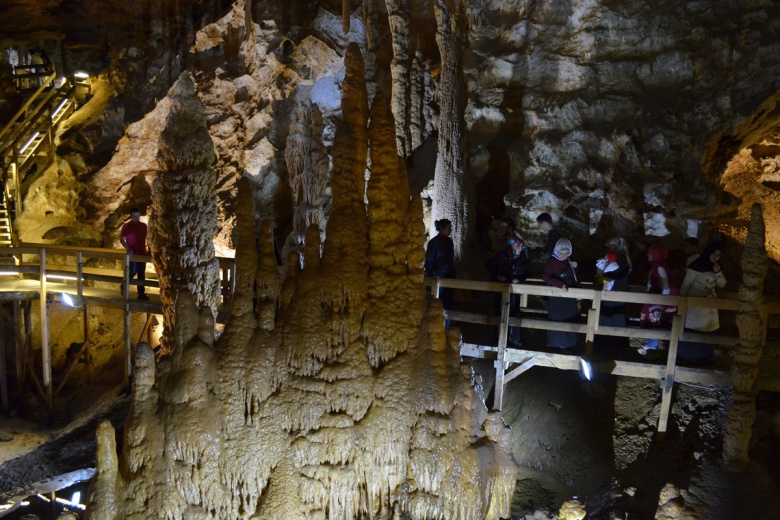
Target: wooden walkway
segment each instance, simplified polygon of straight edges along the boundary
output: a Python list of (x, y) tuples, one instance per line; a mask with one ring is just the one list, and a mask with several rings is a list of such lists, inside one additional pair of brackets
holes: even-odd
[[(739, 300), (736, 294), (723, 294), (715, 298), (686, 297), (649, 294), (642, 292), (616, 292), (595, 290), (591, 288), (576, 288), (565, 291), (540, 283), (513, 284), (452, 279), (436, 279), (427, 281), (433, 286), (433, 294), (437, 294), (440, 287), (484, 293), (501, 293), (501, 316), (451, 310), (445, 312), (445, 317), (455, 322), (498, 326), (498, 346), (462, 342), (461, 355), (465, 357), (493, 359), (496, 370), (493, 409), (502, 410), (505, 385), (530, 369), (538, 366), (569, 370), (580, 370), (582, 361), (588, 361), (594, 373), (653, 379), (661, 381), (662, 402), (658, 431), (666, 432), (674, 383), (684, 383), (702, 385), (732, 386), (732, 377), (730, 369), (679, 366), (677, 358), (677, 349), (680, 340), (708, 343), (728, 348), (739, 344), (739, 336), (721, 333), (700, 333), (683, 330), (688, 307), (709, 308), (734, 312), (739, 310)], [(670, 330), (629, 327), (612, 327), (598, 326), (601, 303), (607, 301), (641, 305), (653, 303), (677, 307), (677, 313), (673, 316)], [(593, 359), (594, 338), (599, 335), (629, 338), (652, 338), (668, 342), (665, 359), (658, 362), (628, 361), (613, 359)], [(584, 334), (585, 348), (568, 351), (552, 349), (515, 348), (508, 344), (508, 328), (569, 331)], [(780, 393), (780, 341), (767, 341), (767, 324), (769, 314), (780, 314), (780, 298), (766, 298), (761, 306), (763, 322), (764, 358), (761, 362), (758, 389)], [(569, 323), (549, 321), (544, 310), (529, 305), (529, 297), (546, 297), (551, 296), (580, 299), (583, 309), (583, 323)], [(519, 294), (521, 318), (510, 317), (510, 296)], [(767, 350), (773, 350), (772, 355), (767, 355)]]
[[(153, 275), (143, 282), (129, 279), (130, 262), (147, 262), (147, 266), (152, 266), (150, 256), (130, 255), (121, 250), (26, 244), (22, 247), (0, 248), (0, 255), (7, 255), (15, 260), (13, 264), (0, 266), (0, 306), (10, 301), (13, 305), (17, 384), (21, 393), (25, 378), (29, 376), (46, 404), (52, 409), (54, 397), (63, 386), (76, 362), (84, 356), (89, 372), (90, 358), (88, 328), (88, 306), (95, 306), (124, 310), (124, 361), (125, 382), (129, 381), (132, 369), (131, 359), (133, 340), (130, 335), (130, 318), (133, 313), (147, 313), (146, 323), (140, 337), (134, 343), (140, 342), (145, 333), (150, 337), (152, 316), (162, 314), (158, 280)], [(68, 368), (58, 387), (54, 390), (52, 377), (49, 312), (49, 304), (61, 304), (84, 309), (84, 346)], [(218, 258), (221, 270), (222, 295), (217, 322), (224, 322), (235, 287), (235, 263), (233, 258)], [(33, 301), (39, 301), (42, 367), (36, 367), (33, 358), (31, 311)], [(3, 409), (8, 409), (7, 376), (4, 335), (0, 335), (0, 391)], [(143, 301), (131, 296), (130, 287), (142, 284), (148, 289), (149, 300)], [(86, 264), (101, 265), (92, 268)]]

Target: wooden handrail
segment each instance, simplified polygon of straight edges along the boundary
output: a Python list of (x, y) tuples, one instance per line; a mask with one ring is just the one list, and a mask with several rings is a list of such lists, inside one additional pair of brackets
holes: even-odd
[(55, 72), (48, 76), (40, 87), (36, 91), (22, 106), (16, 114), (11, 120), (0, 132), (0, 140), (7, 133), (9, 129), (13, 127), (19, 117), (24, 114), (29, 106), (46, 87), (47, 89), (47, 85), (56, 78), (57, 74)]
[[(715, 298), (688, 296), (654, 294), (642, 292), (607, 291), (585, 288), (572, 288), (565, 292), (561, 289), (544, 284), (509, 284), (502, 282), (494, 282), (456, 279), (440, 278), (436, 280), (440, 287), (486, 292), (501, 293), (508, 284), (511, 294), (516, 294), (547, 297), (553, 296), (583, 300), (593, 300), (595, 292), (601, 293), (601, 300), (606, 301), (639, 304), (656, 304), (668, 306), (680, 306), (683, 300), (689, 301), (689, 306), (695, 307), (716, 309), (730, 311), (738, 311), (739, 297), (737, 293), (721, 293)], [(763, 299), (763, 304), (770, 314), (780, 314), (780, 297), (765, 295)], [(426, 279), (427, 286), (432, 279)]]

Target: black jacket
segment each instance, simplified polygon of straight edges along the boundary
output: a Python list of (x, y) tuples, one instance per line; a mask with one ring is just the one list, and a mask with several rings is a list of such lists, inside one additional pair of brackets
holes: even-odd
[(455, 278), (454, 255), (454, 247), (452, 239), (441, 234), (438, 234), (429, 241), (426, 253), (425, 266), (426, 275), (447, 278)]
[(506, 281), (511, 282), (516, 278), (521, 283), (525, 282), (528, 276), (528, 255), (524, 246), (522, 251), (519, 256), (515, 256), (510, 248), (506, 248), (500, 251), (487, 263), (487, 267), (490, 272), (492, 279), (496, 280), (500, 277), (504, 277)]

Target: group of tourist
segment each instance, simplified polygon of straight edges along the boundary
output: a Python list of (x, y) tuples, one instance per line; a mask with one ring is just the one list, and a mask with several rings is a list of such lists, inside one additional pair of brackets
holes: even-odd
[[(647, 258), (650, 265), (646, 289), (648, 293), (702, 297), (714, 297), (716, 288), (725, 286), (726, 281), (720, 266), (721, 248), (719, 242), (709, 242), (700, 255), (697, 251), (699, 244), (695, 237), (687, 237), (682, 246), (687, 257), (685, 276), (681, 284), (676, 282), (667, 264), (669, 249), (666, 245), (655, 244), (648, 247)], [(539, 229), (547, 234), (544, 254), (546, 258), (541, 277), (546, 284), (566, 291), (578, 284), (578, 263), (572, 259), (573, 249), (571, 240), (562, 238), (549, 213), (542, 213), (536, 218)], [(516, 232), (515, 222), (507, 217), (498, 222), (502, 247), (486, 265), (493, 281), (509, 283), (523, 283), (528, 279), (530, 260), (526, 244)], [(626, 241), (620, 237), (613, 237), (606, 242), (604, 255), (596, 261), (596, 287), (606, 291), (629, 291), (629, 279), (633, 266)], [(455, 278), (451, 222), (445, 218), (434, 223), (438, 234), (429, 242), (426, 256), (425, 271), (428, 276)], [(551, 296), (543, 300), (550, 321), (576, 323), (581, 319), (577, 299), (564, 296)], [(688, 307), (685, 324), (686, 330), (708, 332), (716, 330), (719, 326), (717, 309)], [(600, 307), (599, 325), (607, 327), (627, 327), (626, 303), (602, 300)], [(652, 304), (646, 304), (640, 310), (640, 322), (643, 327), (659, 328), (664, 326), (664, 316), (676, 313), (676, 307)], [(710, 344), (680, 341), (678, 351), (680, 358), (703, 361), (711, 359), (715, 348)], [(570, 349), (576, 346), (578, 338), (577, 332), (548, 330), (547, 335), (547, 347)], [(627, 338), (601, 335), (597, 337), (597, 344), (609, 348), (628, 346)], [(659, 348), (658, 340), (648, 339), (638, 351), (642, 355), (650, 355)], [(445, 309), (451, 309), (453, 300), (453, 289), (442, 288), (439, 293)], [(510, 303), (510, 316), (517, 317), (519, 313), (519, 295), (513, 294)], [(520, 328), (510, 327), (508, 341), (515, 345), (520, 345)], [(500, 296), (496, 301), (497, 312), (500, 308)]]

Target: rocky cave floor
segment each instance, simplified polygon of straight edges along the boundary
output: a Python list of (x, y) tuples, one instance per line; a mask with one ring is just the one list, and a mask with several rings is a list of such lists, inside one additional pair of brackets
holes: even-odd
[[(686, 506), (691, 518), (722, 519), (746, 518), (771, 520), (780, 518), (780, 446), (771, 422), (780, 414), (780, 401), (775, 394), (761, 393), (758, 398), (758, 413), (751, 445), (752, 464), (743, 474), (730, 474), (721, 463), (723, 427), (730, 396), (728, 389), (676, 385), (670, 424), (665, 437), (655, 433), (661, 398), (658, 381), (601, 376), (587, 383), (576, 372), (535, 367), (507, 385), (503, 417), (513, 430), (513, 451), (520, 468), (512, 509), (512, 518), (540, 519), (551, 518), (563, 502), (575, 496), (585, 503), (590, 518), (654, 518), (660, 491), (667, 482), (687, 491)], [(116, 374), (102, 374), (91, 385), (75, 383), (57, 399), (54, 421), (50, 426), (33, 396), (24, 395), (25, 406), (2, 418), (0, 429), (0, 502), (59, 489), (64, 494), (88, 487), (77, 483), (91, 477), (95, 462), (95, 430), (99, 421), (107, 419), (120, 428), (127, 414), (129, 399)], [(488, 402), (492, 402), (493, 367), (491, 361), (473, 360), (476, 384), (482, 383)], [(31, 506), (13, 511), (0, 512), (0, 518), (21, 518), (37, 505), (40, 518), (58, 518), (40, 499), (30, 499)], [(523, 339), (526, 347), (543, 344), (544, 332), (527, 334)], [(491, 331), (464, 328), (465, 339), (491, 335)], [(638, 357), (632, 349), (621, 354)]]

